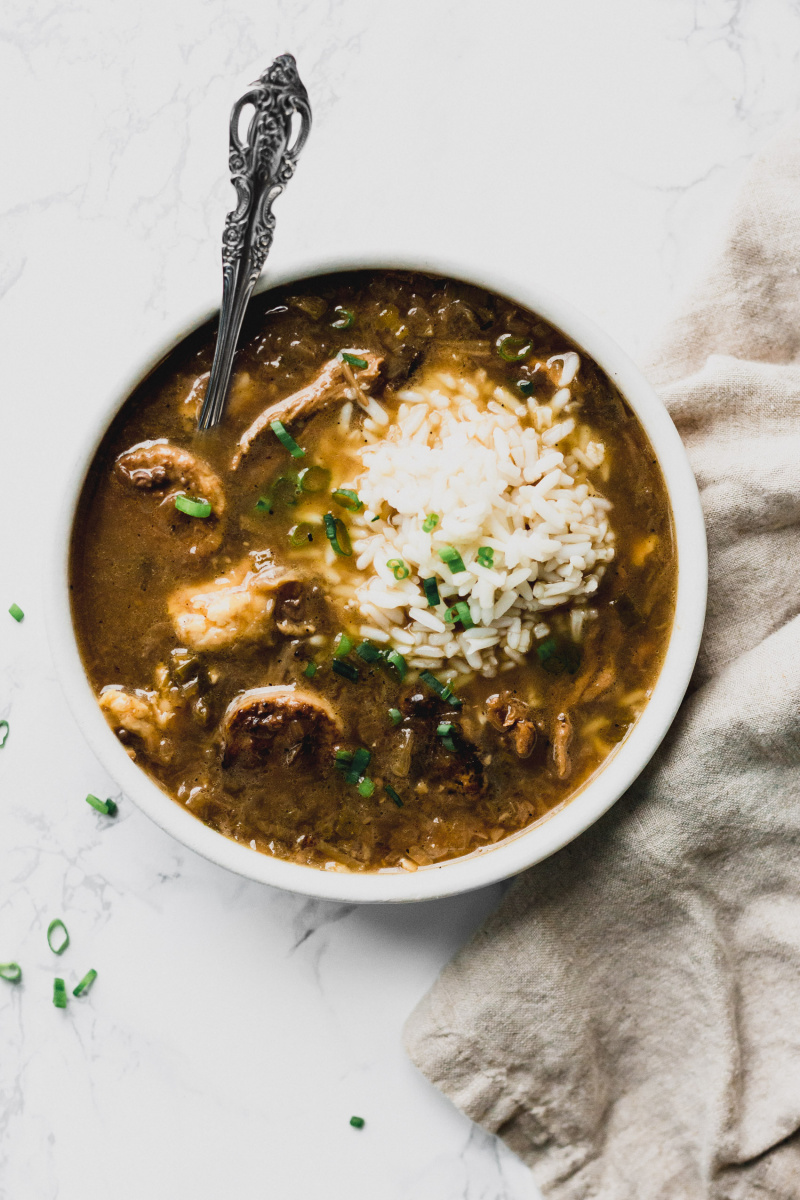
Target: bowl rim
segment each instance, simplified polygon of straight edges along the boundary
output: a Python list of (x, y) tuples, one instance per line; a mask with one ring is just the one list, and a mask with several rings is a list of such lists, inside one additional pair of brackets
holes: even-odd
[(357, 270), (407, 270), (439, 275), (484, 288), (525, 306), (565, 334), (613, 380), (645, 429), (664, 476), (673, 513), (678, 569), (675, 617), (665, 660), (649, 703), (617, 751), (570, 801), (511, 838), (473, 854), (409, 872), (344, 873), (300, 865), (265, 855), (210, 829), (163, 791), (129, 757), (103, 717), (83, 667), (72, 623), (68, 571), (73, 520), (86, 473), (108, 428), (129, 394), (180, 342), (219, 312), (212, 304), (177, 323), (171, 337), (158, 336), (144, 354), (136, 354), (100, 413), (85, 430), (53, 532), (53, 547), (45, 565), (45, 604), (48, 635), (61, 687), (83, 735), (104, 768), (128, 797), (162, 829), (207, 859), (248, 879), (312, 897), (343, 902), (408, 902), (439, 898), (472, 890), (512, 877), (561, 849), (602, 816), (631, 785), (651, 759), (670, 726), (687, 689), (698, 652), (704, 622), (707, 590), (707, 545), (699, 491), (682, 442), (661, 400), (628, 355), (590, 319), (556, 293), (470, 261), (404, 253), (330, 256), (299, 259), (260, 281), (258, 293), (315, 276)]

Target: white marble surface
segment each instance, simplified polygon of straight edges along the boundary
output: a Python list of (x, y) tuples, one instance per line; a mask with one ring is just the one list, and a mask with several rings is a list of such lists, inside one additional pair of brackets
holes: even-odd
[[(315, 252), (380, 248), (386, 240), (456, 256), (465, 245), (499, 265), (520, 264), (591, 314), (637, 355), (712, 244), (746, 162), (800, 101), (800, 11), (795, 0), (409, 0), (400, 5), (353, 0), (7, 0), (0, 11), (0, 364), (0, 493), (0, 713), (12, 726), (0, 758), (0, 959), (17, 958), (26, 973), (18, 988), (0, 982), (0, 1197), (4, 1200), (212, 1200), (310, 1200), (531, 1200), (536, 1191), (519, 1160), (456, 1113), (403, 1059), (402, 1021), (444, 962), (497, 901), (502, 889), (407, 909), (351, 909), (302, 900), (237, 880), (181, 849), (121, 798), (119, 819), (108, 823), (83, 804), (84, 793), (116, 791), (83, 744), (57, 688), (44, 635), (40, 573), (60, 481), (80, 429), (142, 347), (218, 291), (218, 235), (230, 198), (225, 179), (225, 129), (231, 101), (277, 52), (294, 51), (312, 97), (317, 123), (289, 194), (279, 204), (275, 265)], [(55, 973), (74, 980), (92, 965), (101, 973), (91, 996), (58, 1012), (49, 999)], [(48, 951), (44, 929), (57, 914), (68, 923), (73, 943), (61, 960)], [(4, 614), (11, 600), (26, 610), (21, 626)], [(362, 1133), (348, 1127), (352, 1112), (367, 1117)]]

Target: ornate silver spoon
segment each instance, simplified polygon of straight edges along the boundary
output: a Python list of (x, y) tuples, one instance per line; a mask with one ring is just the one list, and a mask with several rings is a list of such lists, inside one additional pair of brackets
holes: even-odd
[[(199, 420), (199, 430), (207, 430), (220, 423), (226, 402), (235, 351), (246, 307), (272, 243), (276, 221), (271, 207), (294, 173), (297, 159), (307, 139), (312, 122), (308, 94), (299, 77), (293, 55), (287, 54), (279, 56), (234, 106), (231, 113), (229, 164), (231, 179), (237, 193), (237, 206), (226, 218), (222, 247), (223, 291), (218, 334), (212, 367)], [(241, 112), (249, 105), (254, 109), (244, 140), (240, 134)], [(293, 116), (299, 116), (299, 129), (293, 139)]]

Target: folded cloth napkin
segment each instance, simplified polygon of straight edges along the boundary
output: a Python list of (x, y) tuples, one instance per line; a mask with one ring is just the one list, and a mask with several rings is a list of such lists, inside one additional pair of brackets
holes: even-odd
[(670, 328), (650, 371), (687, 446), (700, 488), (709, 535), (710, 591), (706, 632), (691, 691), (661, 749), (644, 774), (604, 818), (571, 845), (519, 878), (496, 913), (447, 968), (409, 1020), (406, 1033), (409, 1054), (427, 1076), (469, 1116), (504, 1139), (529, 1165), (546, 1196), (564, 1200), (796, 1200), (800, 1194), (800, 610), (800, 130), (793, 127), (753, 164), (718, 263)]

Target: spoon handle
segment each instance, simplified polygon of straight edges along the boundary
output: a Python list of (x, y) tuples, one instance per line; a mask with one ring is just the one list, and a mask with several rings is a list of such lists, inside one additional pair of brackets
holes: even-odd
[[(222, 243), (223, 291), (216, 349), (199, 421), (199, 430), (207, 430), (220, 423), (227, 396), (235, 351), (247, 304), (273, 241), (275, 219), (271, 206), (294, 174), (297, 159), (307, 139), (311, 124), (311, 111), (307, 92), (299, 77), (293, 55), (279, 56), (232, 108), (231, 112), (229, 166), (237, 198), (236, 208), (227, 215)], [(242, 113), (249, 106), (254, 109), (244, 140), (240, 134)], [(295, 113), (299, 118), (299, 130), (292, 141), (292, 124)]]

